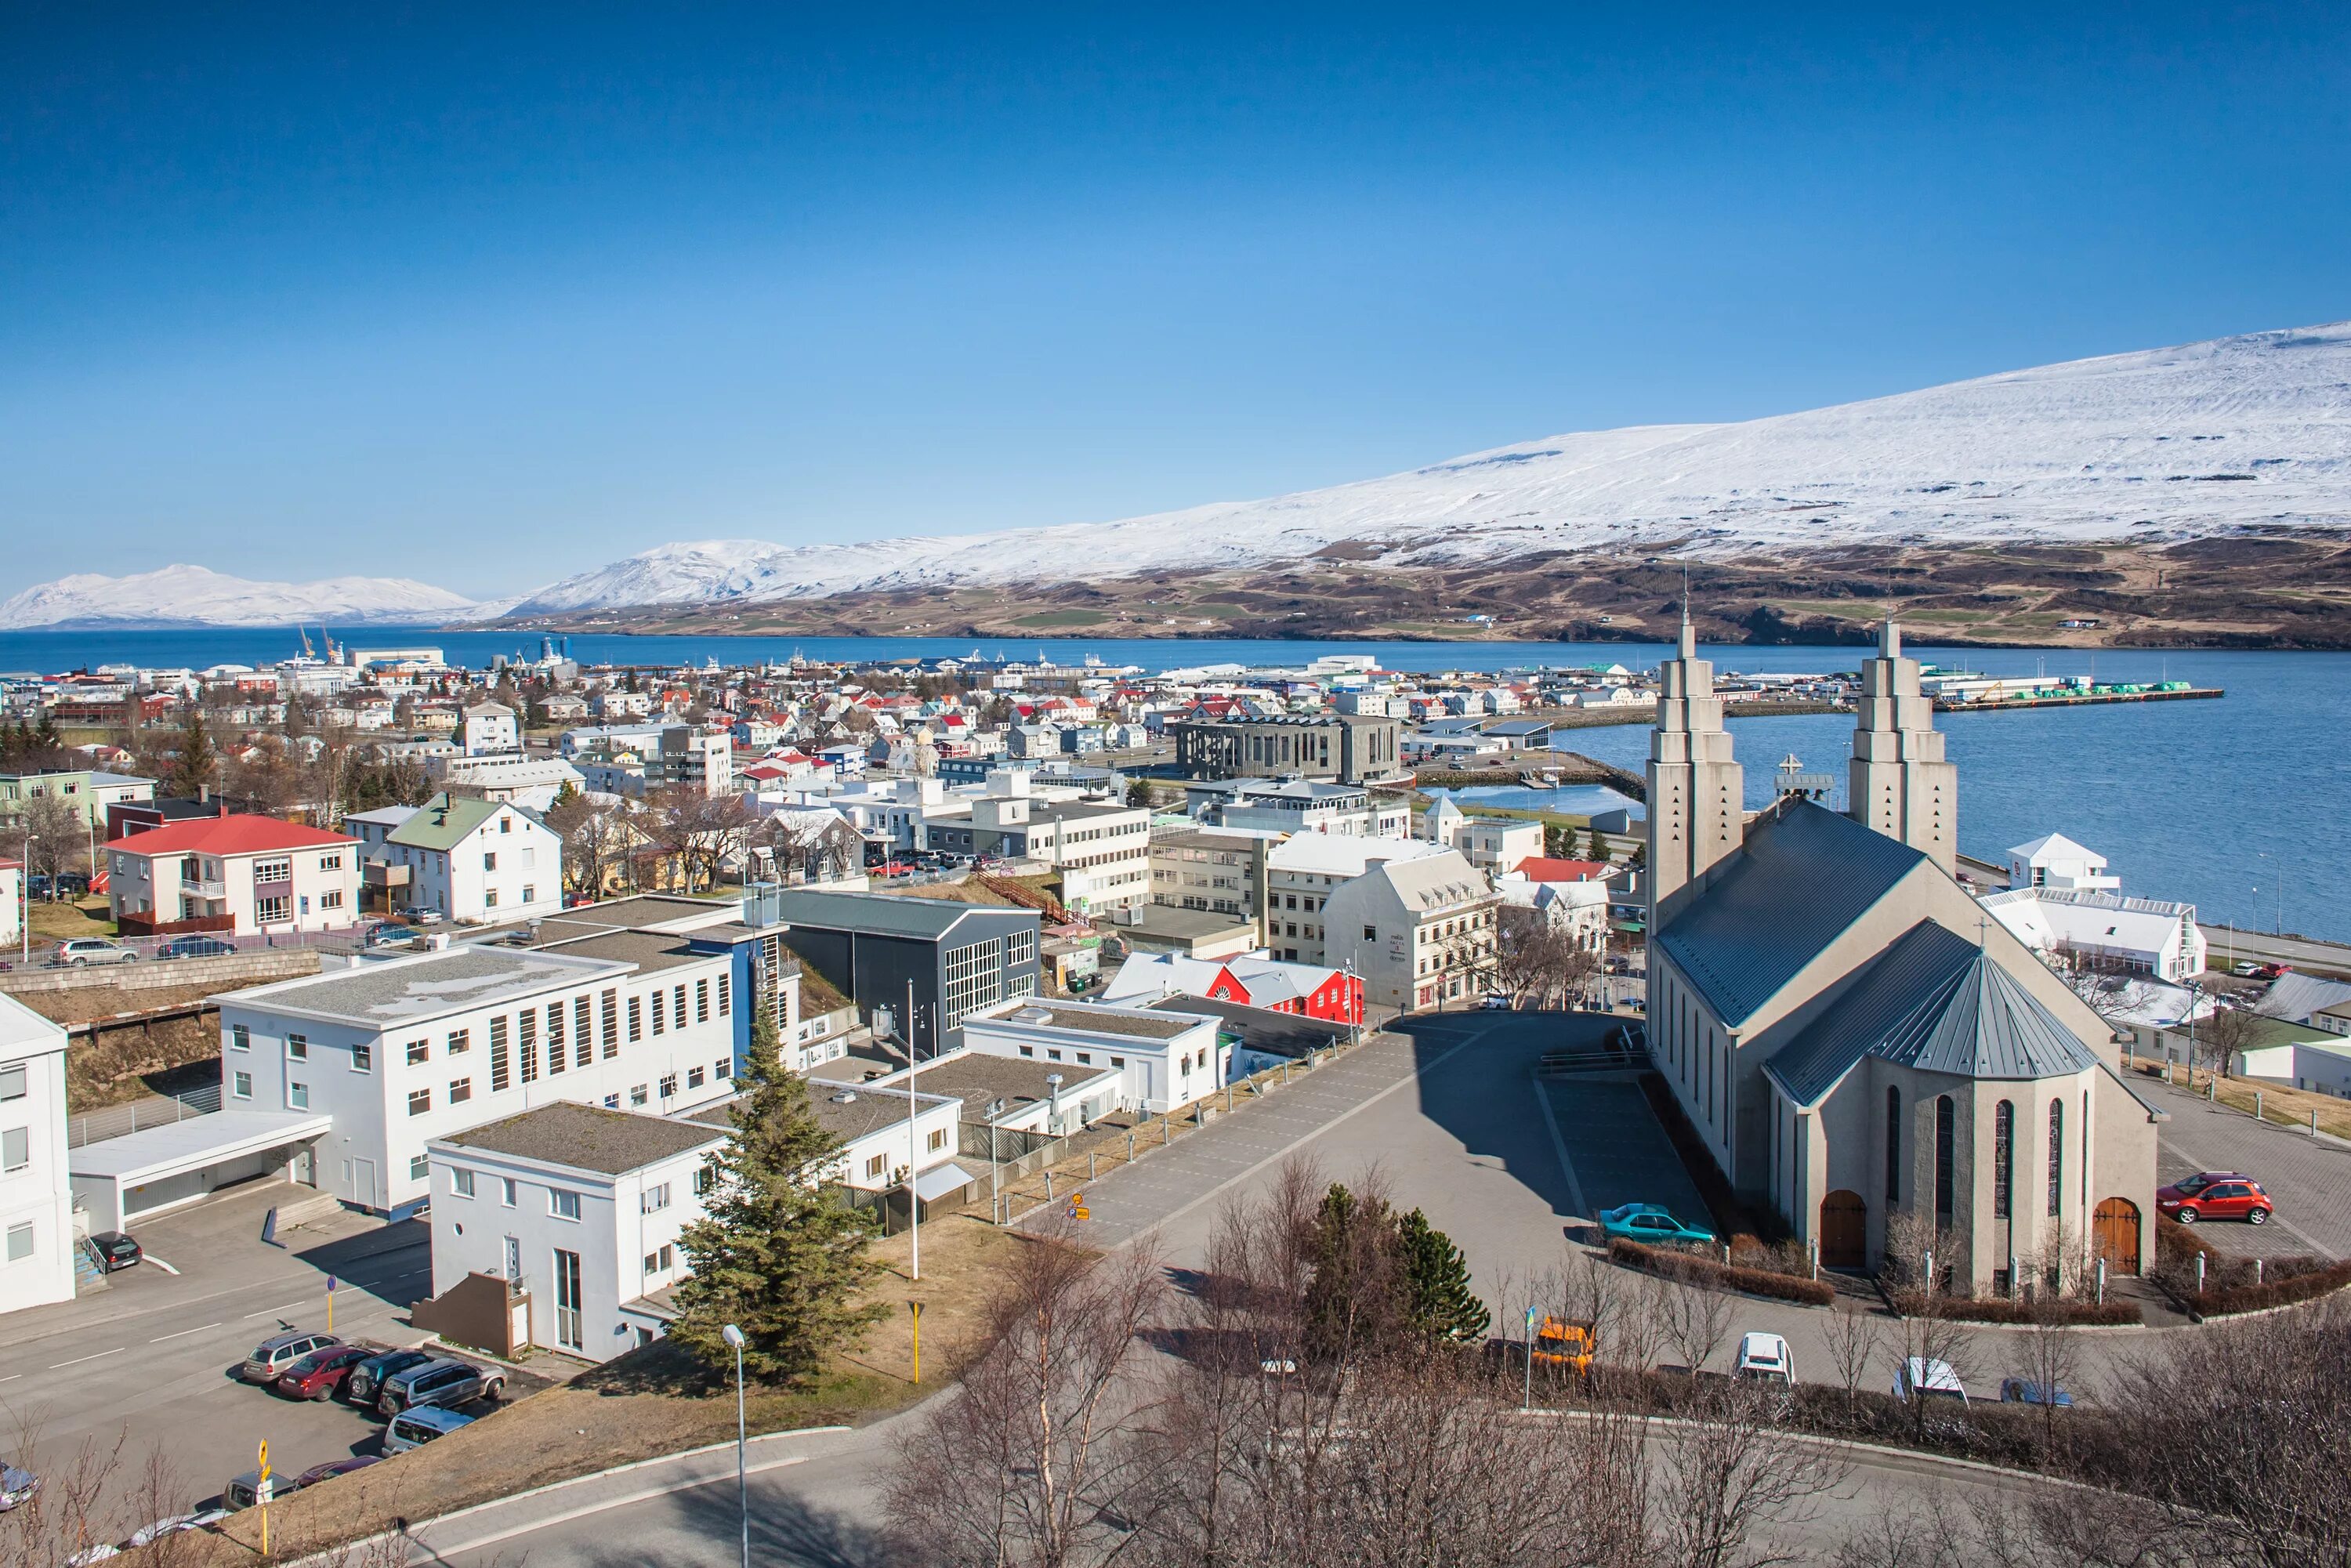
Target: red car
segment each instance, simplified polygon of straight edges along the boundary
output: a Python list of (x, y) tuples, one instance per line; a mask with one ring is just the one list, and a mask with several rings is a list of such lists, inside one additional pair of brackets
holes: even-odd
[(357, 1364), (379, 1353), (364, 1345), (338, 1344), (305, 1355), (278, 1378), (275, 1385), (278, 1393), (288, 1397), (317, 1401), (326, 1400), (340, 1387)]
[(2205, 1219), (2241, 1218), (2255, 1226), (2267, 1223), (2274, 1206), (2260, 1183), (2239, 1173), (2202, 1172), (2159, 1189), (2157, 1197), (2158, 1210), (2183, 1224), (2191, 1225)]

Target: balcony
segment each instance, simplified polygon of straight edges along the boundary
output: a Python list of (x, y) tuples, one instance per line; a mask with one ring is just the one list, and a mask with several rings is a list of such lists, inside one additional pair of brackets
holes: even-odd
[(183, 877), (179, 886), (182, 895), (209, 900), (219, 900), (227, 897), (227, 888), (222, 880)]
[(413, 867), (374, 861), (368, 861), (363, 863), (363, 875), (365, 885), (371, 888), (388, 890), (406, 888), (412, 883)]

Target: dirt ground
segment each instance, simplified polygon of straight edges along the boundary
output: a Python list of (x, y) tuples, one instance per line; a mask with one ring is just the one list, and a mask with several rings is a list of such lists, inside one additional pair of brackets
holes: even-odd
[[(272, 1551), (285, 1556), (375, 1533), (398, 1518), (423, 1518), (618, 1465), (732, 1439), (736, 1414), (730, 1384), (706, 1377), (683, 1353), (658, 1343), (513, 1404), (430, 1446), (298, 1495), (272, 1507)], [(874, 1420), (915, 1401), (930, 1387), (951, 1380), (967, 1358), (983, 1346), (987, 1305), (1005, 1260), (1028, 1239), (958, 1216), (923, 1228), (923, 1281), (909, 1278), (910, 1237), (903, 1235), (876, 1243), (873, 1256), (882, 1268), (870, 1294), (893, 1310), (860, 1344), (842, 1351), (816, 1385), (801, 1392), (751, 1387), (747, 1420), (755, 1433)], [(258, 1519), (240, 1514), (183, 1560), (203, 1564), (249, 1563), (258, 1544)], [(914, 1384), (912, 1300), (923, 1302), (923, 1386)]]

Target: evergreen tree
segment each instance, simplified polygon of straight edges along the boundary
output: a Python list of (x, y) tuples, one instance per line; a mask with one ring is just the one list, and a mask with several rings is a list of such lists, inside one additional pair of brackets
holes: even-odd
[(179, 737), (177, 751), (163, 782), (162, 793), (169, 798), (195, 798), (212, 784), (218, 761), (201, 708), (192, 705)]
[(1342, 1184), (1333, 1184), (1325, 1194), (1306, 1241), (1312, 1270), (1305, 1299), (1305, 1339), (1309, 1356), (1326, 1364), (1380, 1353), (1390, 1340), (1400, 1303), (1395, 1298), (1392, 1217), (1384, 1200), (1360, 1197)]
[(1589, 831), (1586, 852), (1586, 859), (1604, 864), (1610, 860), (1610, 853), (1605, 841), (1597, 827), (1592, 827)]
[(1473, 1291), (1465, 1255), (1444, 1233), (1434, 1228), (1416, 1207), (1397, 1221), (1395, 1237), (1407, 1320), (1416, 1331), (1436, 1342), (1473, 1344), (1483, 1339), (1490, 1322), (1489, 1311)]
[(64, 750), (64, 745), (50, 711), (44, 707), (39, 716), (38, 724), (30, 736), (30, 747), (45, 760)]
[(855, 1296), (875, 1268), (867, 1256), (872, 1228), (862, 1215), (835, 1200), (823, 1187), (843, 1145), (817, 1120), (804, 1082), (781, 1069), (779, 1034), (764, 998), (756, 998), (748, 1059), (736, 1079), (739, 1097), (732, 1110), (735, 1137), (715, 1162), (716, 1183), (705, 1216), (679, 1238), (695, 1270), (674, 1292), (678, 1316), (669, 1334), (714, 1370), (732, 1364), (721, 1331), (731, 1322), (744, 1334), (746, 1374), (787, 1385), (806, 1384), (821, 1369), (827, 1353), (887, 1312), (880, 1303), (856, 1305)]

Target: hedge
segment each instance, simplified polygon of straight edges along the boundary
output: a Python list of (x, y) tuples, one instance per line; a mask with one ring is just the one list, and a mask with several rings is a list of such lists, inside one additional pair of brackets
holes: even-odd
[(2210, 1289), (2200, 1297), (2190, 1296), (2179, 1304), (2201, 1320), (2261, 1311), (2310, 1301), (2351, 1284), (2351, 1260), (2345, 1260), (2308, 1272), (2279, 1280), (2268, 1280), (2262, 1283)]
[[(1995, 1298), (1938, 1297), (1934, 1310), (1937, 1316), (1954, 1321), (1999, 1324), (2027, 1324), (2042, 1321), (2042, 1313), (2053, 1309), (2058, 1322), (2074, 1326), (2135, 1325), (2145, 1322), (2139, 1306), (2133, 1301), (2113, 1301), (2103, 1303), (2065, 1299), (2031, 1302)], [(1906, 1317), (1920, 1315), (1926, 1304), (1917, 1291), (1888, 1296), (1896, 1312)]]
[(1834, 1291), (1827, 1282), (1761, 1270), (1727, 1265), (1698, 1255), (1650, 1248), (1620, 1237), (1610, 1241), (1609, 1253), (1613, 1261), (1691, 1284), (1746, 1293), (1809, 1305), (1828, 1306), (1834, 1301)]

